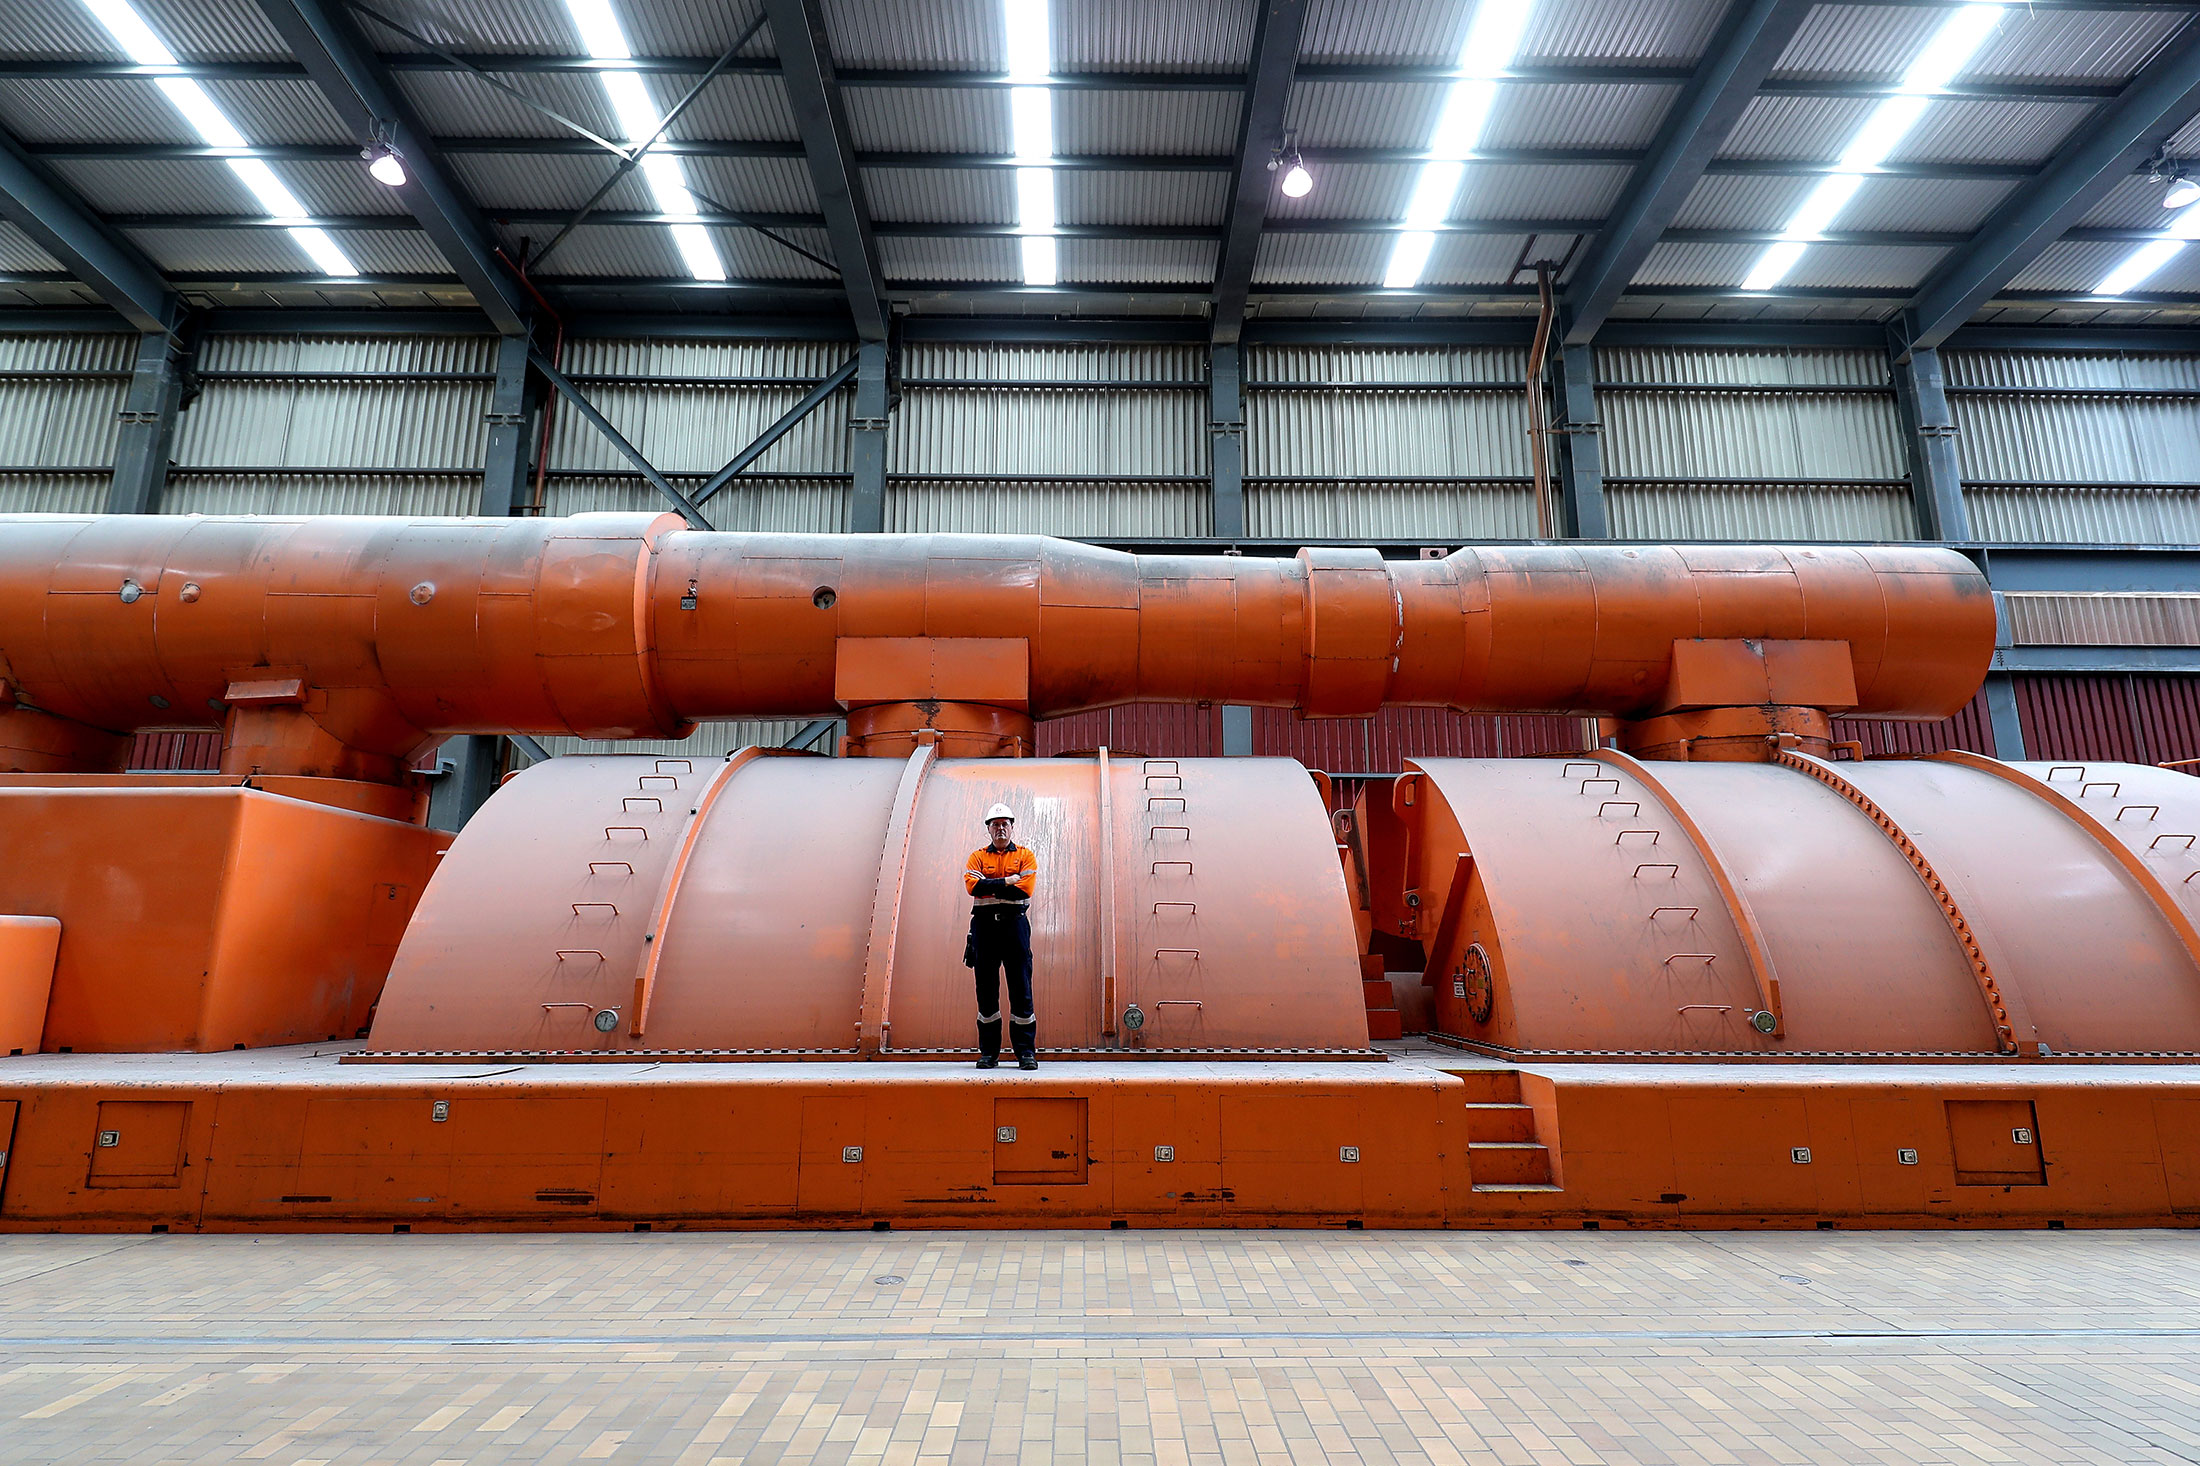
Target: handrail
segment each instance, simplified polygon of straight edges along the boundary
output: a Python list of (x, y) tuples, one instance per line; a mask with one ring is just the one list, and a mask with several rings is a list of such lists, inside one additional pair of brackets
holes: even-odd
[(1671, 792), (1638, 760), (1620, 750), (1597, 750), (1587, 756), (1632, 775), (1664, 806), (1704, 862), (1738, 932), (1764, 1010), (1774, 1021), (1769, 1037), (1785, 1038), (1785, 1031), (1779, 979), (1755, 915), (1718, 856), (1707, 835)]
[(924, 741), (912, 752), (901, 773), (884, 841), (864, 967), (863, 1002), (858, 1027), (857, 1048), (865, 1058), (875, 1057), (890, 1044), (890, 1007), (894, 957), (916, 799), (924, 778), (934, 760), (937, 744)]

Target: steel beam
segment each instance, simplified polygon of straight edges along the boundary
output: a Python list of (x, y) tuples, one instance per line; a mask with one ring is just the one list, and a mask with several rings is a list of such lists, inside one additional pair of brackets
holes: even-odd
[(1217, 342), (1210, 349), (1211, 534), (1224, 540), (1242, 537), (1246, 531), (1244, 484), (1244, 418), (1241, 375), (1241, 347)]
[(177, 416), (181, 406), (185, 354), (174, 335), (161, 331), (148, 331), (142, 333), (120, 417), (112, 482), (106, 505), (106, 513), (147, 514), (159, 512), (169, 467)]
[(1918, 530), (1926, 540), (1959, 541), (1971, 538), (1955, 445), (1956, 430), (1947, 398), (1945, 377), (1937, 350), (1916, 348), (1905, 355), (1891, 341), (1889, 354)]
[(73, 278), (94, 291), (140, 332), (174, 333), (183, 316), (182, 302), (158, 269), (137, 247), (100, 220), (95, 213), (26, 153), (12, 134), (0, 130), (0, 215), (16, 225), (64, 265)]
[(713, 527), (695, 504), (671, 485), (662, 473), (622, 434), (610, 423), (569, 378), (562, 373), (538, 350), (530, 348), (528, 353), (531, 364), (652, 486), (693, 529), (707, 530)]
[(534, 443), (533, 418), (539, 404), (529, 373), (528, 343), (524, 337), (505, 336), (500, 339), (489, 421), (489, 432), (480, 515), (502, 517), (513, 515), (530, 502), (531, 451)]
[(2200, 109), (2200, 25), (2188, 23), (2151, 62), (2059, 152), (2034, 185), (2016, 193), (1991, 216), (1969, 245), (1943, 263), (1905, 305), (1898, 327), (1903, 350), (1935, 348), (2072, 227)]
[(1224, 227), (1214, 285), (1213, 341), (1219, 346), (1234, 346), (1243, 328), (1248, 295), (1275, 179), (1274, 164), (1298, 59), (1308, 0), (1262, 0), (1256, 11), (1249, 75), (1242, 99), (1235, 151), (1236, 165), (1223, 215)]
[(808, 391), (800, 400), (727, 463), (694, 497), (698, 505), (704, 504), (765, 453), (788, 432), (857, 374), (862, 359), (860, 353)]
[(1983, 687), (1994, 745), (1994, 756), (2003, 761), (2021, 761), (2027, 757), (2020, 712), (2011, 675), (2005, 669), (1987, 673)]
[(1563, 341), (1569, 346), (1589, 343), (1652, 249), (1673, 223), (1714, 153), (1724, 142), (1812, 8), (1811, 0), (1738, 0), (1694, 76), (1668, 112), (1652, 147), (1566, 287), (1563, 303), (1570, 321)]
[(852, 476), (848, 515), (848, 530), (857, 533), (881, 533), (885, 531), (886, 438), (891, 401), (890, 354), (887, 342), (866, 340), (858, 348), (855, 413), (851, 425), (850, 457)]
[(765, 0), (782, 73), (859, 340), (884, 344), (890, 327), (887, 293), (860, 172), (854, 160), (849, 127), (819, 0)]
[(342, 7), (317, 0), (256, 0), (259, 6), (344, 124), (363, 144), (381, 132), (402, 154), (408, 180), (396, 192), (502, 335), (526, 335), (531, 315), (530, 303), (511, 275), (495, 258), (495, 247), (480, 218), (435, 151), (431, 136)]
[(1587, 345), (1565, 344), (1549, 355), (1548, 371), (1560, 495), (1567, 532), (1576, 539), (1607, 539), (1610, 534), (1601, 451), (1601, 426), (1594, 390), (1593, 349)]

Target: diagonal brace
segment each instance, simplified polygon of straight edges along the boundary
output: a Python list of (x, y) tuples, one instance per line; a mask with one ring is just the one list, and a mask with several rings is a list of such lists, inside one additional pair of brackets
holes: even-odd
[(696, 496), (694, 502), (698, 505), (706, 503), (735, 477), (759, 458), (795, 426), (855, 376), (860, 363), (860, 356), (850, 360), (814, 387), (713, 476)]
[(678, 491), (601, 413), (539, 350), (531, 347), (528, 355), (533, 366), (557, 390), (613, 445), (674, 508), (693, 529), (708, 530), (712, 527), (696, 504)]

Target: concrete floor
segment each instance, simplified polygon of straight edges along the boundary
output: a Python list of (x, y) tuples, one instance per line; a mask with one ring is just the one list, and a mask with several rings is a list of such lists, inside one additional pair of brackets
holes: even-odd
[(851, 1462), (1188, 1466), (1328, 1462), (2188, 1463), (2200, 1459), (2200, 1232), (1874, 1233), (1219, 1233), (0, 1237), (0, 1462)]

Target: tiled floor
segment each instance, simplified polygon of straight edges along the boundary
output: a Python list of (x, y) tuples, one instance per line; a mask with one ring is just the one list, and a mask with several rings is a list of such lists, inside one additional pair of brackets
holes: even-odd
[(0, 1238), (0, 1459), (9, 1462), (783, 1462), (1008, 1463), (1505, 1462), (2188, 1463), (2200, 1458), (2200, 1233), (1753, 1234), (1222, 1233)]

